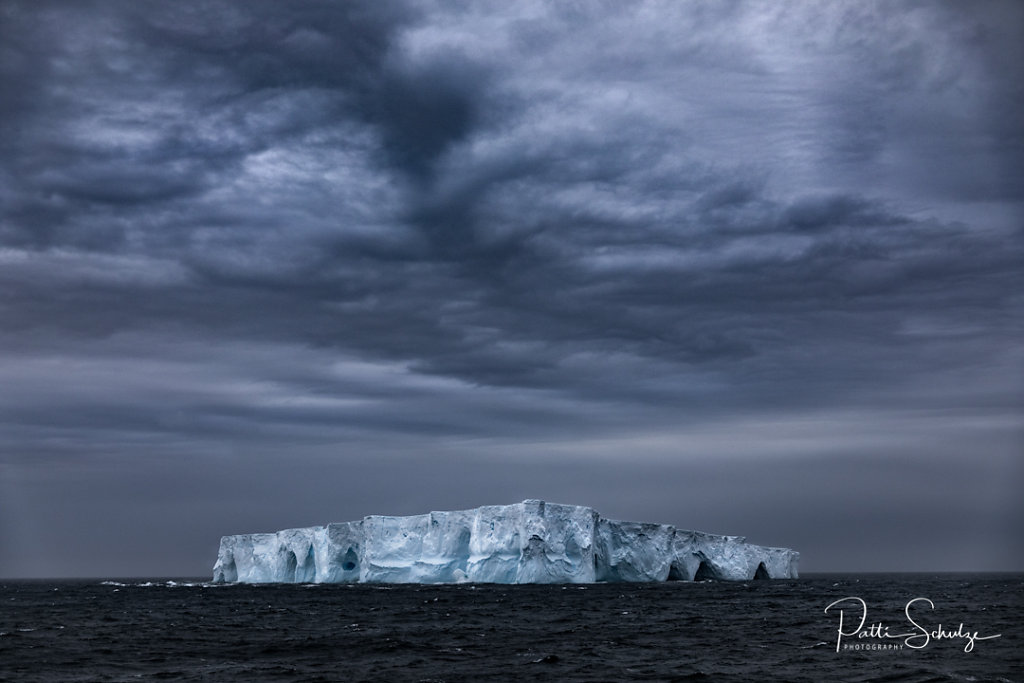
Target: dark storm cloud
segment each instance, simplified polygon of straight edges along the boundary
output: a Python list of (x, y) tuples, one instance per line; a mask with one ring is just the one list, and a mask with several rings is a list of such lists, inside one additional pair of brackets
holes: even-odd
[[(964, 478), (949, 464), (970, 451), (984, 476), (1020, 479), (1007, 464), (1022, 445), (1021, 339), (1024, 277), (1024, 166), (1022, 9), (1014, 4), (821, 4), (787, 11), (763, 3), (627, 3), (610, 7), (406, 5), (400, 2), (6, 3), (0, 5), (0, 447), (0, 485), (29, 480), (41, 496), (72, 486), (74, 469), (116, 461), (143, 479), (185, 455), (222, 478), (225, 458), (274, 482), (283, 470), (395, 458), (409, 483), (441, 470), (463, 482), (458, 495), (448, 486), (428, 507), (480, 504), (473, 487), (497, 493), (506, 467), (558, 469), (546, 497), (584, 496), (566, 473), (581, 464), (594, 482), (586, 503), (620, 505), (620, 516), (672, 515), (670, 492), (633, 509), (613, 489), (628, 458), (678, 481), (687, 467), (711, 458), (707, 478), (734, 471), (735, 456), (755, 458), (764, 472), (783, 455), (807, 459), (815, 473), (801, 481), (797, 464), (756, 505), (782, 509), (801, 486), (820, 487), (858, 463), (874, 473), (887, 458), (916, 463), (893, 473), (904, 485), (929, 466), (940, 489)], [(996, 529), (1020, 518), (1021, 506), (999, 492), (987, 508), (979, 486), (968, 500)], [(21, 534), (40, 506), (21, 495), (0, 534)], [(197, 496), (214, 517), (228, 513), (195, 483), (174, 485), (181, 501)], [(789, 514), (786, 531), (803, 540), (815, 531)], [(845, 554), (822, 542), (822, 569)], [(1020, 555), (991, 555), (985, 567), (1010, 566)], [(867, 474), (849, 498), (872, 495)], [(899, 497), (888, 488), (877, 494), (891, 510)], [(633, 496), (653, 478), (637, 473)], [(755, 502), (727, 517), (738, 522)]]

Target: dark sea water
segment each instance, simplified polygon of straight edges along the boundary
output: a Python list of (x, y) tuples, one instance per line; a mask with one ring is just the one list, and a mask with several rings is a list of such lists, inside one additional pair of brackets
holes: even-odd
[[(185, 581), (0, 581), (0, 681), (134, 681), (141, 680), (234, 681), (472, 681), (497, 680), (624, 681), (628, 680), (711, 681), (785, 680), (790, 681), (1024, 681), (1023, 577), (1015, 575), (818, 575), (798, 580), (645, 584), (392, 586), (356, 585), (215, 585)], [(871, 636), (870, 625), (881, 621), (891, 635), (916, 634), (910, 644), (923, 645), (924, 638), (903, 614), (908, 600), (930, 598), (935, 609), (920, 601), (911, 605), (911, 615), (923, 628), (1001, 636), (975, 642), (970, 652), (966, 638), (933, 639), (917, 650), (904, 644), (905, 638)], [(861, 597), (869, 607), (863, 638), (847, 637), (840, 644), (862, 648), (836, 650), (839, 605), (825, 614), (828, 603), (844, 597)], [(861, 616), (860, 603), (844, 602), (844, 630), (853, 633)]]

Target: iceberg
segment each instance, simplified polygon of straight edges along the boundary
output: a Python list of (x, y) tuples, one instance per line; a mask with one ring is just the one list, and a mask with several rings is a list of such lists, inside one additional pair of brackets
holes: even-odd
[(521, 503), (480, 507), (468, 510), (432, 512), (413, 516), (366, 516), (362, 520), (265, 533), (222, 536), (212, 579), (218, 583), (451, 583), (472, 582), (508, 584), (735, 580), (798, 578), (798, 551), (753, 545), (740, 536), (726, 536), (679, 529), (670, 525), (605, 519), (590, 507), (526, 500)]

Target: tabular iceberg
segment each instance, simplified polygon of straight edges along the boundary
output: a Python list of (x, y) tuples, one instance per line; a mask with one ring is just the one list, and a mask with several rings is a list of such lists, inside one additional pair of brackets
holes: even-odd
[(469, 582), (498, 583), (564, 583), (729, 580), (772, 578), (797, 578), (799, 553), (789, 549), (764, 547), (746, 543), (744, 537), (717, 535), (679, 529), (669, 525), (610, 520), (588, 507), (527, 500), (520, 503), (402, 517), (368, 516), (361, 520), (267, 533), (223, 536), (213, 574), (213, 582), (274, 583), (446, 583)]

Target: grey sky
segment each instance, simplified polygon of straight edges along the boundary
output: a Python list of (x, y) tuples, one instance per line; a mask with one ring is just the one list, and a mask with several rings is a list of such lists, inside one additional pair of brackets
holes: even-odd
[(206, 575), (222, 534), (540, 498), (594, 506), (607, 516), (671, 523), (801, 549), (804, 570), (1004, 570), (1024, 567), (1024, 178), (1024, 5), (1014, 2), (773, 2), (479, 3), (443, 2), (0, 2), (0, 576)]

